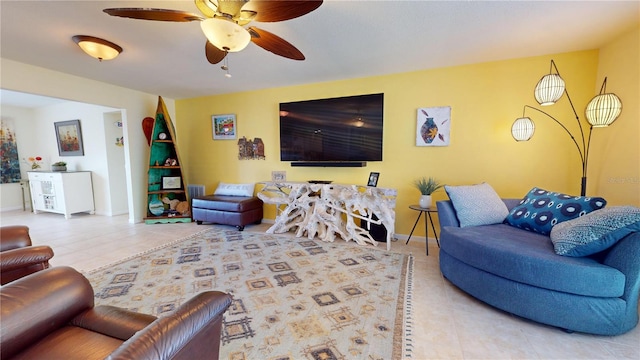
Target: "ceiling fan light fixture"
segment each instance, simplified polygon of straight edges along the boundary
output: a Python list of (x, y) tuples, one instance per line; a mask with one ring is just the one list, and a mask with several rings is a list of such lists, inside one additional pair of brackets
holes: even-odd
[(217, 47), (218, 49), (230, 52), (237, 52), (243, 50), (248, 45), (251, 40), (251, 37), (248, 31), (234, 22), (223, 18), (210, 18), (205, 20), (201, 21), (201, 28), (210, 43)]
[(119, 45), (103, 39), (86, 35), (74, 35), (72, 38), (75, 43), (87, 54), (101, 61), (104, 60), (110, 60), (115, 58), (124, 50)]
[(201, 13), (207, 17), (214, 17), (218, 7), (217, 1), (213, 0), (195, 0), (195, 4), (197, 8), (201, 11)]
[(254, 20), (254, 19), (257, 15), (257, 12), (248, 10), (242, 10), (238, 19), (238, 24), (241, 25), (245, 25), (249, 23)]
[(209, 8), (214, 11), (217, 11), (218, 5), (217, 1), (215, 0), (203, 0), (202, 2)]

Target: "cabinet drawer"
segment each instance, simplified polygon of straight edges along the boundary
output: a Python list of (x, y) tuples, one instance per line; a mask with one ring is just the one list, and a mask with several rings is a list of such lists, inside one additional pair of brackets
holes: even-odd
[(61, 174), (54, 173), (40, 172), (28, 172), (28, 176), (29, 180), (36, 181), (49, 181), (60, 180), (61, 178)]

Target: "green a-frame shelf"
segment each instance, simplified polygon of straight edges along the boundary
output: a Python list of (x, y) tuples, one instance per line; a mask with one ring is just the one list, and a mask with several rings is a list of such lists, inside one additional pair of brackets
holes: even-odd
[(176, 142), (175, 130), (161, 97), (159, 97), (157, 109), (150, 140), (150, 148), (148, 168), (147, 207), (147, 214), (144, 220), (146, 224), (179, 223), (192, 222), (191, 216), (190, 201), (184, 180), (181, 164)]

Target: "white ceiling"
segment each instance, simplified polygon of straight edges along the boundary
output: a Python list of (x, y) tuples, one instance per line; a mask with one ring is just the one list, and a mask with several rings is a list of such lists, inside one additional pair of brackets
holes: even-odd
[[(315, 11), (299, 18), (277, 23), (251, 23), (287, 40), (305, 54), (306, 61), (295, 61), (276, 56), (251, 43), (243, 52), (228, 55), (232, 78), (225, 78), (220, 66), (208, 64), (204, 54), (205, 38), (197, 22), (183, 23), (156, 22), (112, 17), (102, 12), (105, 7), (147, 7), (184, 10), (200, 14), (192, 1), (98, 1), (94, 0), (48, 1), (0, 0), (0, 55), (4, 58), (167, 97), (176, 99), (403, 72), (598, 48), (610, 40), (638, 26), (640, 15), (640, 1), (326, 1)], [(70, 38), (74, 35), (92, 35), (115, 42), (125, 49), (116, 60), (100, 62), (84, 54)]]
[(58, 99), (45, 96), (30, 94), (3, 89), (0, 89), (0, 103), (3, 106), (7, 105), (24, 108), (37, 108), (56, 104), (65, 102), (69, 102), (66, 100)]

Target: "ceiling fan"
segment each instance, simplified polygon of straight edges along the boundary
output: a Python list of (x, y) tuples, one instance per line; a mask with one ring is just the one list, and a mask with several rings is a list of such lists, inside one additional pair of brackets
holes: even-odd
[(223, 60), (229, 52), (241, 51), (251, 42), (266, 50), (283, 57), (295, 60), (305, 60), (304, 55), (295, 47), (285, 40), (265, 30), (252, 26), (246, 28), (242, 27), (253, 21), (262, 22), (276, 22), (288, 20), (305, 15), (316, 9), (322, 4), (323, 0), (194, 0), (202, 16), (179, 10), (148, 8), (109, 8), (102, 11), (113, 16), (145, 20), (179, 22), (200, 21), (202, 30), (207, 38), (205, 49), (206, 58), (212, 64), (216, 64)]

